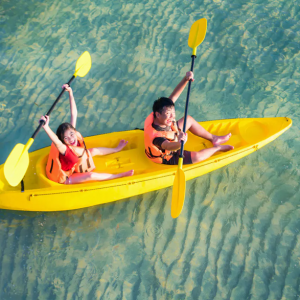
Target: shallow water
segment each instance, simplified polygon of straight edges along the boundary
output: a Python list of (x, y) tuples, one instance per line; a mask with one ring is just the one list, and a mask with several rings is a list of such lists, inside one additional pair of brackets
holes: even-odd
[[(74, 80), (73, 89), (79, 112), (77, 127), (84, 136), (143, 127), (144, 118), (149, 114), (153, 100), (161, 96), (168, 96), (189, 68), (191, 51), (187, 44), (189, 29), (195, 20), (205, 16), (208, 21), (207, 37), (198, 49), (194, 71), (196, 80), (193, 84), (189, 111), (196, 120), (206, 120), (230, 118), (287, 116), (293, 119), (293, 127), (266, 147), (243, 159), (219, 170), (188, 182), (184, 211), (176, 221), (170, 217), (171, 188), (104, 205), (69, 212), (43, 213), (0, 211), (0, 299), (259, 299), (300, 299), (300, 237), (299, 233), (300, 217), (299, 121), (300, 7), (296, 1), (255, 0), (251, 1), (149, 1), (4, 1), (0, 5), (0, 163), (4, 162), (16, 142), (26, 143), (37, 126), (39, 117), (48, 110), (59, 93), (61, 85), (72, 76), (77, 58), (87, 49), (92, 55), (93, 65), (88, 76)], [(66, 94), (51, 115), (51, 127), (56, 128), (61, 122), (69, 120), (68, 98)], [(48, 137), (41, 131), (30, 150), (34, 150), (50, 145)], [(184, 91), (176, 107), (178, 118), (183, 115), (186, 91)]]

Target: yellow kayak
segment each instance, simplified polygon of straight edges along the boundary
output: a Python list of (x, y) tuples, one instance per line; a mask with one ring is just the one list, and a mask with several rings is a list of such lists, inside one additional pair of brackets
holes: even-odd
[[(118, 173), (134, 169), (134, 176), (121, 178), (109, 181), (93, 182), (83, 184), (69, 185), (58, 184), (47, 179), (45, 172), (46, 163), (50, 147), (40, 149), (29, 154), (30, 163), (23, 181), (25, 186), (19, 185), (15, 187), (9, 186), (4, 177), (3, 165), (0, 166), (0, 209), (31, 211), (59, 211), (77, 209), (114, 201), (172, 186), (174, 181), (177, 166), (162, 165), (151, 162), (146, 156), (144, 150), (144, 133), (140, 130), (134, 130), (93, 136), (84, 138), (88, 148), (97, 147), (116, 147), (120, 139), (129, 140), (128, 145), (120, 152), (104, 156), (94, 157), (97, 172)], [(234, 150), (227, 152), (219, 152), (208, 159), (197, 164), (182, 166), (187, 180), (203, 175), (233, 162), (259, 149), (272, 141), (287, 130), (292, 124), (292, 120), (285, 117), (278, 118), (234, 119), (199, 122), (203, 127), (215, 135), (224, 135), (231, 132), (232, 136), (227, 144), (235, 146)], [(197, 151), (213, 146), (210, 142), (189, 133), (185, 149), (191, 151)]]

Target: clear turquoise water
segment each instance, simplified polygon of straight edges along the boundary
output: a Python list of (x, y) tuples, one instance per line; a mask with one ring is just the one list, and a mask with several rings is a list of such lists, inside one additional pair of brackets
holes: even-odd
[[(16, 142), (25, 143), (36, 128), (38, 118), (49, 109), (59, 92), (61, 85), (71, 77), (76, 59), (87, 49), (92, 55), (93, 65), (89, 75), (75, 80), (73, 87), (79, 111), (78, 127), (83, 136), (130, 129), (142, 126), (154, 100), (160, 96), (168, 96), (190, 66), (191, 51), (187, 44), (189, 28), (195, 20), (205, 16), (208, 21), (207, 37), (199, 48), (194, 71), (196, 80), (193, 85), (189, 111), (196, 120), (207, 120), (229, 118), (286, 116), (293, 119), (293, 127), (282, 136), (261, 150), (237, 162), (187, 183), (185, 206), (180, 218), (173, 220), (170, 215), (171, 188), (112, 203), (70, 212), (42, 213), (0, 211), (0, 299), (253, 299), (300, 299), (300, 257), (299, 126), (300, 6), (293, 0), (213, 1), (123, 1), (14, 1), (2, 0), (0, 6), (0, 162), (4, 162)], [(52, 128), (69, 119), (68, 99), (66, 95), (51, 116)], [(34, 150), (51, 144), (45, 133), (41, 131), (30, 150)], [(179, 117), (183, 115), (185, 91), (176, 108)]]

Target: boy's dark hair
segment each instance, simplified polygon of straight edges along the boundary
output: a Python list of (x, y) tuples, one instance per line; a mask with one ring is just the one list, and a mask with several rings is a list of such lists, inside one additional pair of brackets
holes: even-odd
[(165, 106), (166, 107), (173, 107), (175, 106), (173, 101), (171, 99), (164, 97), (162, 97), (155, 101), (154, 100), (153, 109), (154, 118), (156, 118), (156, 117), (155, 113), (158, 112), (161, 114)]
[(65, 131), (69, 129), (73, 129), (76, 133), (76, 129), (69, 123), (62, 123), (57, 129), (56, 134), (58, 138), (59, 138), (61, 142), (65, 144), (64, 139), (64, 135)]

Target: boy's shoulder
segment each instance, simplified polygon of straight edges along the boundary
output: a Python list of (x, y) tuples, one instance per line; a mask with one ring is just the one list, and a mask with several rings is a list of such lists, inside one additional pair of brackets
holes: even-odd
[(147, 126), (152, 126), (152, 124), (154, 120), (153, 111), (152, 114), (151, 112), (145, 120), (144, 124), (144, 128), (149, 127)]

